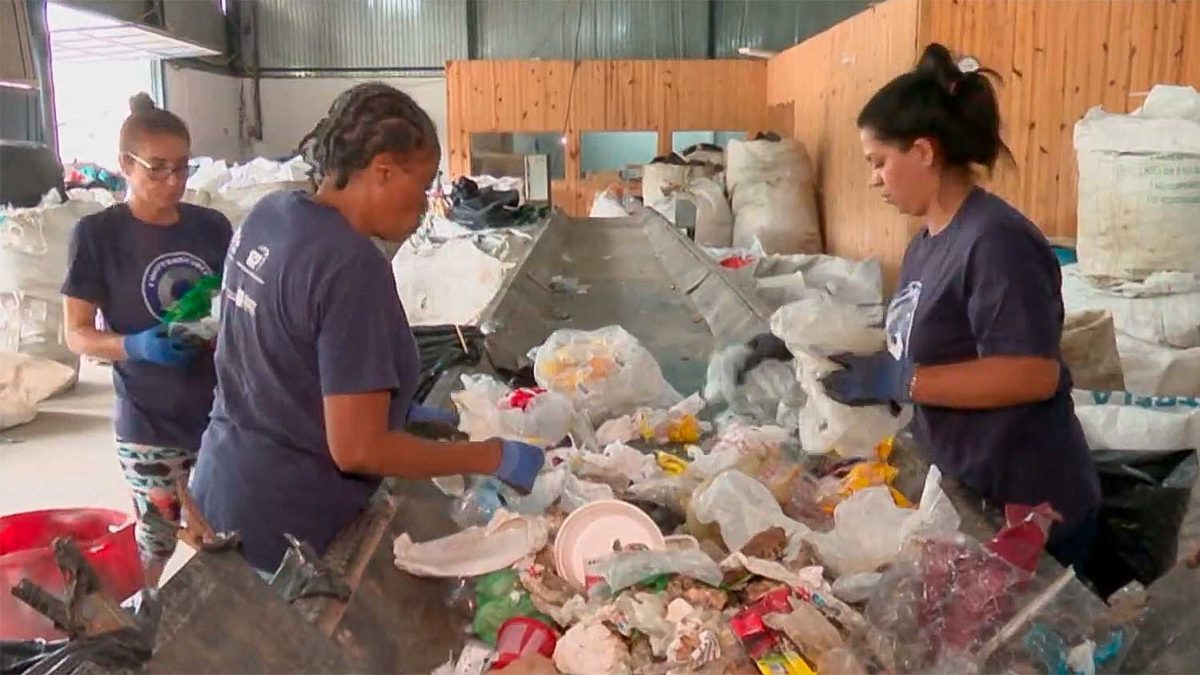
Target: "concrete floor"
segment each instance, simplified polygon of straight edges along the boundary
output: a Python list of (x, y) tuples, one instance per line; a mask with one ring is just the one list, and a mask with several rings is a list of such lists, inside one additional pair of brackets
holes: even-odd
[[(0, 514), (64, 507), (97, 507), (132, 512), (131, 499), (119, 466), (113, 441), (112, 420), (114, 395), (110, 368), (86, 362), (81, 369), (79, 382), (73, 390), (41, 404), (38, 416), (30, 423), (0, 432)], [(192, 551), (182, 544), (164, 576), (164, 580), (190, 557)]]

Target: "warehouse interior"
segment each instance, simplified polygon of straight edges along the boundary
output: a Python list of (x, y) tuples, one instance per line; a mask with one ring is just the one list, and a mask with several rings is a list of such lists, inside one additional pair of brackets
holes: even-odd
[(785, 673), (1192, 673), (1199, 658), (1200, 565), (1200, 22), (1200, 0), (0, 0), (0, 672), (88, 672)]

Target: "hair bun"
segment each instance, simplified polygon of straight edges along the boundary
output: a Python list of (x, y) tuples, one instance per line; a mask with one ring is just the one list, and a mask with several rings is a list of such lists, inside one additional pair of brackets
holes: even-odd
[(129, 99), (129, 105), (131, 113), (136, 114), (149, 112), (155, 110), (157, 106), (153, 99), (145, 92), (140, 92)]
[(916, 71), (934, 77), (947, 93), (954, 94), (958, 85), (966, 75), (960, 68), (948, 48), (938, 43), (931, 43), (924, 50), (917, 64)]

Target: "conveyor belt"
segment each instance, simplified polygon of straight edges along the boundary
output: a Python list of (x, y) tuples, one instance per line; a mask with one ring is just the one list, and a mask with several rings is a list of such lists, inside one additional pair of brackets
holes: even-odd
[[(767, 310), (753, 297), (727, 279), (707, 256), (667, 223), (650, 214), (637, 218), (607, 220), (555, 217), (536, 238), (523, 261), (513, 271), (486, 314), (488, 352), (493, 366), (514, 370), (526, 363), (526, 353), (559, 327), (590, 329), (620, 323), (643, 342), (659, 361), (668, 380), (684, 395), (702, 388), (708, 356), (716, 345), (745, 339), (766, 328)], [(200, 556), (204, 570), (187, 570), (165, 586), (163, 594), (168, 600), (164, 622), (176, 626), (171, 650), (150, 663), (150, 671), (221, 672), (343, 670), (347, 661), (359, 672), (428, 672), (443, 662), (463, 643), (465, 620), (447, 607), (449, 583), (411, 577), (392, 565), (391, 539), (406, 531), (418, 542), (448, 534), (456, 529), (448, 514), (449, 501), (427, 481), (389, 480), (387, 486), (397, 500), (397, 513), (372, 555), (361, 582), (332, 638), (343, 654), (333, 659), (320, 636), (301, 636), (277, 616), (276, 604), (244, 589), (244, 583), (259, 584), (247, 567), (224, 593), (200, 593), (196, 581), (218, 573)], [(295, 662), (245, 654), (236, 661), (211, 656), (210, 616), (228, 615), (230, 631), (247, 631), (269, 655), (294, 650)], [(1159, 622), (1148, 631), (1156, 642), (1176, 651), (1175, 663), (1200, 663), (1200, 640), (1180, 641), (1169, 631), (1175, 625), (1194, 625), (1200, 603), (1172, 604), (1173, 620)], [(979, 501), (955, 489), (951, 494), (964, 517), (964, 528), (978, 537), (992, 531), (995, 516), (979, 508)], [(429, 402), (443, 404), (458, 378), (453, 370), (434, 389)], [(588, 290), (578, 295), (555, 291), (554, 276), (569, 277)], [(191, 624), (202, 627), (195, 638), (182, 638)], [(1176, 585), (1172, 598), (1196, 585)], [(188, 648), (197, 651), (193, 662), (186, 657)], [(231, 643), (245, 651), (244, 640)]]

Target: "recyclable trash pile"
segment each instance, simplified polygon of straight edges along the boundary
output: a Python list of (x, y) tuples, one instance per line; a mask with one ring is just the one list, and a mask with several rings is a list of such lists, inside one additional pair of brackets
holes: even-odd
[[(416, 543), (405, 533), (394, 542), (395, 565), (412, 574), (451, 580), (449, 606), (462, 614), (468, 639), (459, 658), (436, 671), (449, 674), (508, 670), (523, 673), (701, 673), (1112, 672), (1135, 636), (1134, 588), (1117, 593), (1112, 607), (1080, 601), (1071, 571), (1055, 581), (1036, 576), (1049, 529), (1058, 516), (1048, 505), (1009, 505), (1006, 524), (986, 543), (959, 532), (960, 519), (933, 466), (921, 494), (911, 502), (893, 486), (898, 476), (890, 434), (869, 422), (862, 426), (879, 434), (865, 451), (840, 452), (844, 438), (863, 439), (845, 428), (830, 437), (775, 425), (774, 410), (765, 415), (719, 414), (698, 394), (684, 397), (667, 383), (653, 357), (631, 333), (613, 326), (595, 331), (559, 330), (531, 354), (537, 386), (514, 389), (485, 375), (467, 375), (454, 399), (464, 432), (475, 438), (506, 434), (547, 448), (545, 466), (529, 495), (520, 495), (491, 478), (471, 477), (456, 491), (451, 514), (464, 530), (437, 540)], [(796, 345), (801, 370), (821, 367), (811, 342)], [(829, 306), (807, 308), (829, 323)]]

